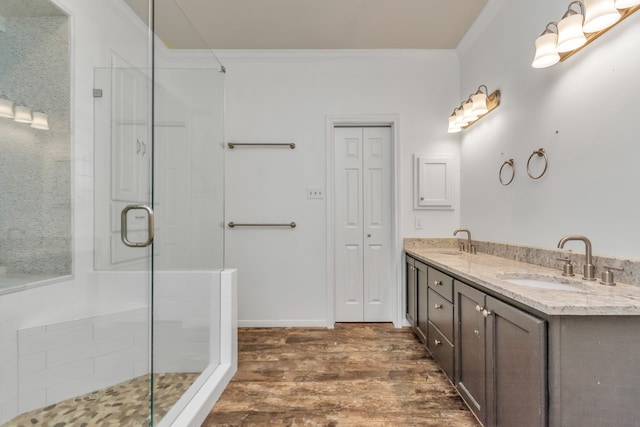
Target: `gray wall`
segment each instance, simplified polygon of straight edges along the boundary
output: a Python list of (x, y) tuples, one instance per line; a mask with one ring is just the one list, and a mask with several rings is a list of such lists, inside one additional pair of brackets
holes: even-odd
[[(592, 241), (594, 254), (640, 259), (640, 249), (636, 239), (640, 214), (640, 200), (637, 196), (637, 186), (640, 181), (637, 106), (640, 90), (638, 46), (640, 42), (640, 13), (634, 14), (566, 61), (545, 69), (532, 69), (535, 40), (548, 22), (561, 19), (569, 1), (543, 0), (533, 2), (492, 0), (458, 49), (461, 67), (461, 93), (465, 96), (484, 83), (492, 90), (501, 89), (502, 101), (498, 109), (461, 134), (461, 225), (470, 229), (476, 239), (553, 249), (563, 235), (585, 234)], [(527, 158), (539, 147), (544, 148), (549, 159), (548, 171), (539, 181), (528, 178), (526, 171)], [(516, 175), (512, 184), (504, 188), (498, 181), (498, 171), (502, 163), (509, 158), (515, 158)], [(584, 254), (585, 248), (581, 242), (572, 242), (565, 247)]]

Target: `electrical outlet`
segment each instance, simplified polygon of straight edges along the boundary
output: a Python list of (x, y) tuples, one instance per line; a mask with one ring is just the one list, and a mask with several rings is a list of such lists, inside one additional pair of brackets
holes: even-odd
[(422, 229), (424, 228), (423, 223), (423, 218), (419, 216), (416, 216), (415, 219), (415, 228), (418, 229)]
[(310, 199), (323, 199), (324, 197), (324, 190), (320, 188), (308, 188), (307, 191), (307, 198)]

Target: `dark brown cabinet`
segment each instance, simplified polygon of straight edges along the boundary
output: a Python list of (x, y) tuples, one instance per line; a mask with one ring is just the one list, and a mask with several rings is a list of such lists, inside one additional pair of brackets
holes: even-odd
[(417, 305), (417, 301), (416, 297), (417, 293), (416, 284), (416, 274), (415, 261), (413, 258), (406, 256), (406, 268), (405, 272), (406, 276), (406, 319), (412, 327), (415, 327), (417, 315), (416, 316)]
[(453, 278), (434, 268), (428, 267), (428, 320), (429, 338), (427, 347), (436, 361), (439, 363), (442, 369), (452, 382), (454, 381), (454, 343), (453, 290)]
[(428, 275), (427, 277), (428, 267), (424, 264), (416, 260), (416, 274), (417, 308), (416, 331), (423, 343), (428, 343)]
[(456, 385), (463, 398), (482, 423), (489, 426), (543, 426), (547, 424), (546, 389), (546, 322), (461, 282), (456, 281), (454, 285), (456, 330), (455, 335)]
[(454, 383), (463, 398), (485, 426), (578, 426), (591, 425), (634, 426), (638, 424), (640, 393), (640, 339), (640, 316), (633, 314), (549, 315), (528, 305), (500, 294), (493, 289), (474, 282), (467, 273), (454, 269), (449, 270), (424, 258), (408, 256), (415, 267), (414, 276), (407, 275), (408, 286), (414, 290), (411, 306), (415, 311), (414, 330), (445, 373)]
[(406, 318), (422, 342), (426, 345), (428, 337), (428, 290), (427, 277), (428, 267), (423, 263), (411, 257), (407, 257), (406, 264)]

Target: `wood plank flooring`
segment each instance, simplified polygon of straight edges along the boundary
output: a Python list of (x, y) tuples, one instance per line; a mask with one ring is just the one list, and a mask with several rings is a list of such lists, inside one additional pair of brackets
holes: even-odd
[(334, 330), (319, 328), (243, 328), (239, 330), (239, 370), (202, 425), (206, 427), (215, 426), (246, 426), (269, 425), (306, 426), (479, 426), (477, 422), (449, 382), (409, 328), (397, 329), (391, 324), (337, 324)]

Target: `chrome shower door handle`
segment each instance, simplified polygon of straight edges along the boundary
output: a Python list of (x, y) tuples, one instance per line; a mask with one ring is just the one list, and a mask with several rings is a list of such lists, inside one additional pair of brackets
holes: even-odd
[[(136, 205), (129, 205), (124, 208), (121, 213), (121, 239), (124, 244), (129, 247), (137, 247), (141, 248), (150, 246), (153, 242), (154, 238), (154, 213), (151, 207), (143, 204), (138, 204)], [(127, 213), (132, 210), (144, 210), (147, 212), (148, 226), (148, 239), (144, 242), (132, 242), (128, 240), (127, 219)]]

